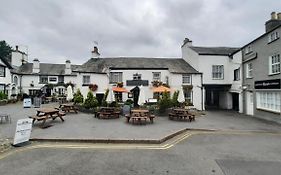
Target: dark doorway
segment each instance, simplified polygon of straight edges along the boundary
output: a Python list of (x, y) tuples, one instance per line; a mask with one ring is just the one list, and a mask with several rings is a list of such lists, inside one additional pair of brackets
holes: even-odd
[(138, 107), (139, 105), (138, 104), (139, 94), (140, 90), (138, 86), (136, 86), (136, 87), (130, 90), (130, 92), (131, 92), (133, 97), (134, 107)]
[(102, 101), (104, 97), (104, 94), (102, 93), (98, 93), (96, 94), (96, 98), (97, 100), (99, 105), (102, 105)]
[(206, 107), (209, 108), (219, 108), (219, 91), (213, 90), (206, 90)]
[(232, 93), (232, 98), (233, 110), (238, 111), (239, 111), (239, 94), (237, 93)]

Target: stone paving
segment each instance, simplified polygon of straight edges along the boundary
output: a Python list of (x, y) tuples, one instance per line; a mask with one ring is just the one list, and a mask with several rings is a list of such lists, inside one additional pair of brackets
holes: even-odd
[[(52, 121), (50, 120), (51, 127), (44, 129), (39, 128), (40, 121), (39, 123), (34, 125), (31, 138), (54, 139), (107, 139), (144, 140), (157, 140), (176, 132), (187, 128), (196, 129), (228, 130), (249, 130), (269, 132), (281, 132), (281, 125), (264, 121), (237, 113), (233, 111), (205, 111), (206, 115), (201, 116), (196, 118), (196, 121), (191, 123), (187, 122), (172, 121), (167, 118), (169, 117), (158, 117), (155, 119), (155, 123), (143, 125), (133, 125), (126, 123), (124, 116), (118, 119), (106, 120), (101, 120), (96, 118), (91, 114), (87, 114), (79, 112), (78, 114), (74, 114), (70, 113), (65, 116), (65, 122), (63, 122), (59, 119)], [(6, 113), (10, 114), (12, 118), (12, 124), (6, 123), (0, 124), (0, 138), (4, 139), (7, 138), (13, 139), (17, 120), (23, 118), (25, 118), (36, 113), (36, 108), (23, 108), (21, 103), (17, 103), (4, 106), (0, 106), (0, 113)], [(58, 107), (57, 103), (43, 105), (43, 107)]]

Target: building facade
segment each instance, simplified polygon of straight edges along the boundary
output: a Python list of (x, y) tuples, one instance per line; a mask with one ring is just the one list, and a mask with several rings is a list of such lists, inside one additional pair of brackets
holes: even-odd
[(280, 69), (280, 65), (281, 43), (280, 37), (281, 31), (281, 12), (277, 15), (274, 11), (270, 20), (266, 22), (265, 26), (266, 30), (264, 34), (242, 47), (243, 57), (243, 79), (244, 99), (244, 103), (245, 113), (256, 117), (281, 123), (281, 118), (280, 114), (281, 106), (281, 99), (280, 97), (281, 93), (280, 78), (281, 80)]
[(204, 97), (204, 104), (207, 109), (217, 108), (222, 109), (233, 109), (240, 112), (243, 112), (242, 91), (242, 80), (241, 76), (242, 72), (241, 68), (242, 56), (241, 52), (239, 48), (221, 47), (196, 47), (192, 45), (192, 41), (186, 38), (182, 47), (182, 53), (183, 59), (187, 62), (198, 71), (203, 73), (203, 80), (202, 85)]

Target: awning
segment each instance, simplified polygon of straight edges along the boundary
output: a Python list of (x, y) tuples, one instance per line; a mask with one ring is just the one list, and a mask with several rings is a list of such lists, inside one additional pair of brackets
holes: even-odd
[(119, 87), (114, 87), (111, 89), (115, 92), (128, 92), (128, 90), (126, 90), (126, 89), (122, 87), (123, 88)]
[(164, 91), (169, 92), (170, 92), (170, 88), (163, 86), (158, 86), (160, 87), (155, 87), (153, 90), (153, 92), (161, 92), (159, 93), (164, 92), (166, 92)]

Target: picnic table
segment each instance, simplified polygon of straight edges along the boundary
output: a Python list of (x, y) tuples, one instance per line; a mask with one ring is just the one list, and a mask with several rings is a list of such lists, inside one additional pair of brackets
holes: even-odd
[(58, 110), (59, 109), (51, 108), (41, 108), (36, 110), (37, 112), (35, 116), (32, 116), (28, 117), (33, 119), (33, 123), (34, 125), (35, 121), (43, 121), (41, 125), (41, 127), (43, 127), (44, 128), (49, 126), (50, 125), (46, 126), (45, 127), (45, 122), (49, 119), (55, 120), (58, 116), (60, 118), (62, 122), (64, 122), (63, 115), (64, 117), (65, 113)]
[(126, 115), (127, 121), (127, 123), (129, 123), (131, 119), (133, 125), (134, 124), (141, 124), (143, 120), (146, 123), (149, 119), (150, 123), (153, 123), (153, 118), (154, 120), (155, 116), (150, 114), (149, 111), (150, 110), (142, 109), (133, 109), (135, 110), (131, 110), (131, 115)]
[(9, 114), (0, 114), (0, 118), (1, 124), (3, 120), (4, 122), (4, 119), (6, 123), (7, 122), (11, 123), (11, 118)]
[(77, 108), (75, 107), (73, 103), (63, 103), (65, 104), (60, 104), (59, 108), (63, 110), (61, 111), (68, 112), (73, 112), (78, 113), (77, 110)]
[(100, 119), (110, 119), (119, 118), (121, 112), (115, 108), (113, 107), (103, 107), (101, 108), (100, 109), (98, 113), (97, 111), (96, 117)]
[(191, 121), (195, 121), (195, 115), (191, 113), (190, 113), (188, 109), (178, 108), (174, 108), (170, 114), (169, 112), (169, 119), (172, 120), (181, 120), (185, 121), (189, 120), (191, 123)]

